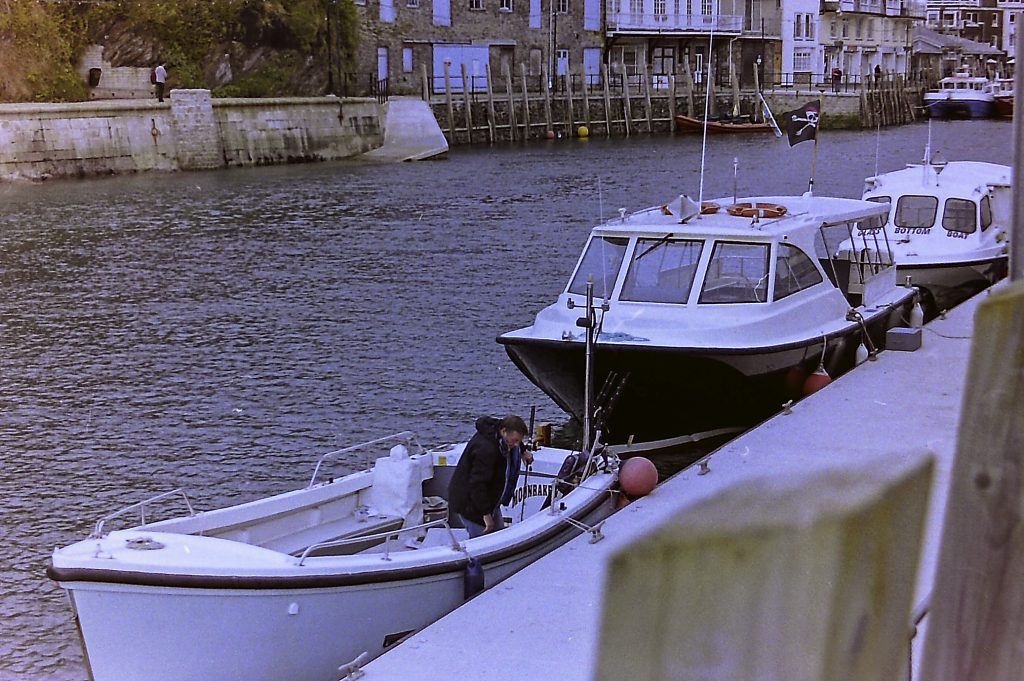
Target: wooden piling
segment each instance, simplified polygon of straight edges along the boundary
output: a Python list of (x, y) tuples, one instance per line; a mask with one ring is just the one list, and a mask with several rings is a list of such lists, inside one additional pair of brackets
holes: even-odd
[(646, 61), (641, 62), (641, 73), (648, 129), (646, 130), (649, 134), (654, 132), (654, 121), (651, 95), (650, 91), (651, 87), (651, 79), (649, 78), (646, 66)]
[(674, 134), (677, 130), (676, 119), (676, 81), (673, 73), (668, 76), (669, 80), (669, 98), (668, 102), (670, 125), (670, 132)]
[(573, 95), (571, 80), (571, 74), (567, 72), (563, 76), (566, 95), (566, 123), (567, 127), (566, 136), (570, 137), (574, 135), (574, 129), (575, 125), (574, 118)]
[(584, 120), (584, 124), (587, 128), (589, 132), (591, 126), (590, 113), (589, 86), (587, 74), (584, 71), (582, 78), (583, 115)]
[(450, 77), (450, 62), (444, 61), (444, 78), (448, 115), (450, 143), (455, 144), (455, 129), (454, 110)]
[(423, 100), (429, 103), (431, 99), (431, 90), (427, 66), (425, 62), (421, 66), (422, 96)]
[(694, 83), (688, 59), (683, 60), (685, 82), (687, 89), (687, 116), (693, 119), (695, 110), (694, 95)]
[(610, 137), (611, 133), (612, 117), (609, 77), (609, 71), (607, 65), (602, 62), (601, 67), (605, 113), (605, 126), (606, 136)]
[(951, 481), (935, 583), (931, 596), (921, 678), (930, 681), (1017, 681), (1024, 666), (1024, 617), (1024, 537), (1020, 518), (1024, 500), (1021, 472), (1024, 467), (1024, 303), (1024, 282), (1016, 281), (985, 299), (977, 309)]
[(528, 88), (525, 64), (520, 63), (520, 71), (522, 87), (523, 117), (524, 124), (522, 139), (528, 141), (531, 137), (531, 129), (529, 103)]
[(462, 86), (464, 98), (465, 110), (465, 120), (468, 143), (472, 144), (473, 140), (472, 131), (473, 131), (472, 114), (472, 103), (470, 93), (471, 85), (467, 73), (466, 65), (463, 63), (461, 65)]
[(862, 462), (739, 479), (685, 505), (640, 538), (619, 548), (610, 558), (606, 576), (594, 678), (600, 681), (681, 679), (783, 681), (896, 680), (907, 659), (914, 583), (933, 465), (930, 453), (901, 451), (876, 454)]
[(631, 119), (631, 108), (629, 90), (628, 78), (625, 65), (621, 65), (622, 77), (622, 94), (624, 114), (625, 135), (629, 137), (631, 133), (632, 122)]
[(487, 123), (488, 125), (488, 138), (489, 143), (494, 144), (496, 140), (495, 111), (492, 85), (491, 78), (491, 69), (488, 62), (485, 66), (486, 85), (487, 91), (488, 117)]
[(514, 142), (517, 138), (517, 127), (514, 102), (514, 94), (510, 67), (508, 63), (502, 64), (505, 83), (507, 98), (509, 126), (509, 141)]
[(544, 65), (542, 71), (542, 86), (544, 101), (545, 122), (546, 126), (546, 133), (553, 133), (553, 125), (551, 109), (551, 99), (549, 83), (549, 75), (547, 65)]

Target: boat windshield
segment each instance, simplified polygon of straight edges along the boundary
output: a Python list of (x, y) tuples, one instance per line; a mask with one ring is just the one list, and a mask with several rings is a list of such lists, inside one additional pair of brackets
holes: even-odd
[(703, 240), (667, 240), (641, 237), (637, 242), (632, 259), (619, 298), (626, 301), (685, 304), (688, 300), (703, 247)]
[(924, 229), (931, 228), (935, 222), (938, 204), (937, 198), (933, 196), (917, 195), (904, 195), (898, 201), (894, 219), (894, 225), (899, 228), (916, 229)]
[[(867, 197), (866, 200), (871, 202), (878, 203), (892, 203), (890, 196), (873, 196), (871, 197)], [(891, 211), (891, 204), (890, 206), (890, 210), (886, 212), (885, 222), (888, 222), (890, 217)]]
[(981, 198), (981, 221), (982, 231), (986, 230), (992, 225), (993, 219), (990, 198), (986, 195)]
[(698, 303), (743, 303), (766, 302), (767, 295), (769, 244), (726, 242), (716, 242), (714, 246), (700, 297)]
[(789, 244), (780, 244), (776, 262), (774, 299), (779, 300), (799, 291), (817, 285), (823, 281), (823, 277), (811, 259), (802, 251), (798, 248)]
[(590, 240), (568, 289), (569, 294), (586, 295), (587, 280), (592, 277), (594, 282), (594, 297), (606, 299), (610, 297), (625, 254), (628, 238), (622, 237), (595, 237)]
[(948, 198), (945, 202), (942, 220), (942, 225), (947, 231), (967, 234), (975, 232), (977, 228), (976, 213), (976, 205), (972, 200), (953, 198)]

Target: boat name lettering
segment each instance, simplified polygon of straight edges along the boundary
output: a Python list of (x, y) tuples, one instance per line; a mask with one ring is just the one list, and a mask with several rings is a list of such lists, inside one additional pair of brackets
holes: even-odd
[[(861, 228), (857, 231), (859, 236), (880, 234), (883, 230), (883, 228), (879, 227), (873, 228)], [(897, 228), (897, 233), (899, 233), (899, 228)]]
[(548, 496), (551, 492), (552, 488), (552, 484), (528, 484), (515, 490), (510, 506), (514, 506), (523, 502), (525, 498), (540, 496)]
[(894, 231), (897, 234), (927, 234), (931, 232), (931, 227), (918, 227), (914, 228), (910, 227), (896, 227)]
[(951, 231), (947, 231), (947, 237), (950, 238), (963, 239), (967, 239), (969, 235), (967, 233), (961, 232)]

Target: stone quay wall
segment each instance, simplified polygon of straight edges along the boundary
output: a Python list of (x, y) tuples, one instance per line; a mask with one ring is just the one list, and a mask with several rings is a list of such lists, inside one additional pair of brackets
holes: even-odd
[(60, 104), (0, 104), (0, 180), (33, 180), (154, 171), (174, 171), (342, 159), (355, 156), (383, 145), (382, 107), (373, 99), (332, 97), (259, 99), (213, 99), (208, 90), (173, 90), (163, 104), (152, 100), (118, 100)]

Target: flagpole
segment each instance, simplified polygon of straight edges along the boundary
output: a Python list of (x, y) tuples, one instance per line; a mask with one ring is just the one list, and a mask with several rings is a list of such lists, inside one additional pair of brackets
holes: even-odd
[(808, 190), (807, 194), (813, 196), (814, 183), (816, 171), (816, 165), (822, 117), (823, 109), (823, 96), (819, 90), (818, 105), (818, 122), (815, 129), (814, 146), (812, 154), (812, 162)]

